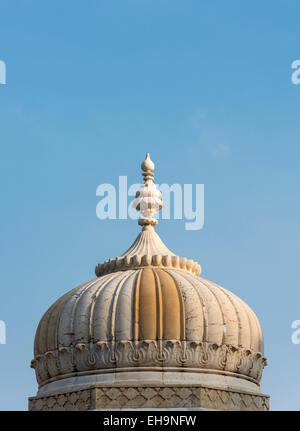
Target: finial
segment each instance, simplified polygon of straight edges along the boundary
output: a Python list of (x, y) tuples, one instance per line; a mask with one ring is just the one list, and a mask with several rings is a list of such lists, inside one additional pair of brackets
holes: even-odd
[(154, 183), (154, 175), (153, 171), (155, 166), (153, 162), (151, 161), (149, 153), (147, 153), (146, 158), (141, 165), (143, 171), (144, 183), (136, 194), (136, 199), (134, 200), (133, 205), (136, 209), (136, 210), (140, 211), (143, 217), (139, 219), (139, 225), (144, 226), (150, 225), (154, 226), (158, 224), (158, 220), (153, 217), (157, 211), (161, 210), (163, 205), (161, 199), (161, 194)]
[(144, 172), (150, 171), (154, 171), (155, 166), (151, 159), (150, 160), (150, 155), (148, 152), (146, 155), (146, 159), (142, 162), (141, 167)]

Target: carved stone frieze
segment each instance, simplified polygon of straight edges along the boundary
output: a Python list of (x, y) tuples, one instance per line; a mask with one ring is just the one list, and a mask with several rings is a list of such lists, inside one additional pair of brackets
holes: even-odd
[(219, 370), (230, 373), (235, 373), (250, 378), (257, 383), (259, 382), (266, 362), (265, 357), (260, 353), (230, 345), (220, 345), (205, 342), (170, 340), (159, 341), (155, 340), (143, 340), (141, 341), (119, 341), (115, 343), (107, 341), (99, 341), (95, 343), (78, 343), (74, 346), (60, 348), (35, 357), (30, 366), (35, 369), (38, 383), (43, 384), (53, 377), (60, 376), (74, 372), (87, 372), (93, 370), (103, 370), (119, 368), (146, 367), (175, 367), (206, 370)]

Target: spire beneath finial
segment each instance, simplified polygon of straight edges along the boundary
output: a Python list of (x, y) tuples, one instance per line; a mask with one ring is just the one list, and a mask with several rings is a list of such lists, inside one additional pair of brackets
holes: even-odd
[(136, 209), (141, 212), (141, 217), (138, 222), (143, 228), (134, 242), (127, 251), (120, 256), (97, 265), (95, 270), (97, 277), (117, 271), (125, 270), (138, 269), (148, 266), (171, 269), (190, 272), (199, 276), (201, 268), (198, 263), (184, 257), (183, 258), (176, 255), (167, 248), (153, 228), (158, 223), (157, 219), (153, 217), (162, 207), (161, 194), (154, 182), (154, 164), (151, 160), (148, 152), (146, 158), (141, 165), (144, 182), (136, 194), (136, 198), (131, 205)]
[(144, 183), (136, 194), (136, 198), (133, 203), (133, 205), (137, 210), (141, 212), (142, 218), (139, 219), (139, 225), (144, 226), (150, 225), (154, 226), (158, 224), (158, 220), (153, 217), (163, 206), (161, 199), (161, 194), (154, 183), (154, 170), (155, 164), (151, 161), (149, 153), (147, 153), (146, 158), (141, 165), (143, 171)]

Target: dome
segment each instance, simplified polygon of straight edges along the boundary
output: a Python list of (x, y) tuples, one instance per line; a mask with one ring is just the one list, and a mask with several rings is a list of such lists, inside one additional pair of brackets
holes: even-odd
[[(252, 381), (259, 382), (264, 363), (263, 350), (263, 337), (259, 322), (253, 311), (240, 299), (226, 289), (186, 271), (159, 267), (144, 267), (110, 273), (79, 286), (59, 299), (46, 313), (39, 324), (35, 340), (35, 366), (39, 384), (51, 381), (54, 377), (64, 376), (75, 371), (88, 373), (94, 370), (134, 367), (180, 367), (216, 370), (231, 373), (238, 373)], [(253, 361), (258, 362), (253, 368)]]
[[(142, 193), (138, 193), (136, 205), (144, 216), (138, 223), (144, 227), (130, 248), (122, 255), (96, 266), (96, 278), (75, 288), (56, 301), (43, 316), (38, 326), (34, 344), (34, 358), (31, 365), (35, 370), (41, 396), (88, 387), (92, 384), (109, 385), (141, 385), (158, 384), (158, 381), (172, 385), (185, 382), (218, 388), (223, 390), (242, 391), (260, 396), (259, 384), (265, 364), (263, 334), (257, 317), (247, 304), (231, 292), (212, 282), (200, 277), (201, 266), (193, 260), (177, 256), (166, 247), (154, 229), (157, 220), (153, 218), (153, 212), (142, 211), (143, 202), (146, 198), (146, 210), (149, 206), (149, 196), (154, 196), (159, 210), (161, 206), (160, 194), (150, 192), (153, 185), (153, 162), (143, 163), (145, 183)], [(144, 187), (149, 184), (150, 193)]]

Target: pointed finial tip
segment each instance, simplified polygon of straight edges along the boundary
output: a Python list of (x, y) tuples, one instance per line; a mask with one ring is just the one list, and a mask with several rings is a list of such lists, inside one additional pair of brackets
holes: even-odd
[(141, 167), (144, 172), (149, 171), (153, 171), (155, 166), (151, 159), (150, 160), (150, 155), (148, 152), (146, 155), (146, 158), (141, 165)]

